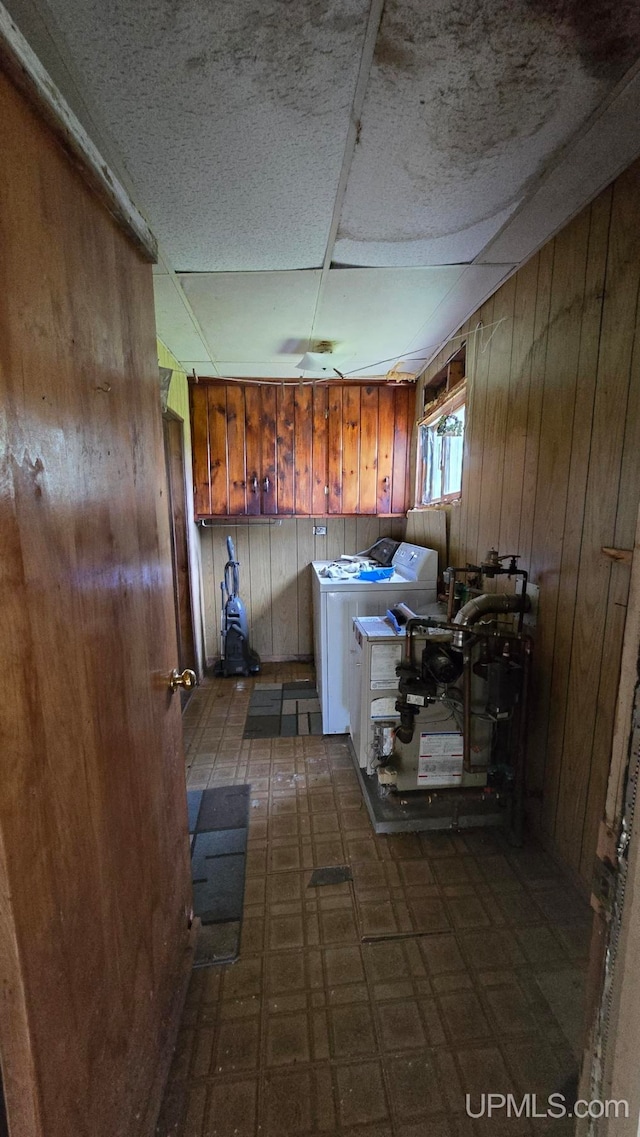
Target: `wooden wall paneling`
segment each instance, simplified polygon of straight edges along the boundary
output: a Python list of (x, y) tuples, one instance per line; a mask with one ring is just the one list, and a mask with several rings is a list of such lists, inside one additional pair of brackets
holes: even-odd
[(376, 517), (359, 516), (356, 520), (356, 537), (357, 551), (361, 551), (369, 548), (382, 536), (387, 534), (389, 527), (389, 523), (388, 519), (379, 519)]
[(327, 512), (328, 506), (328, 496), (325, 491), (328, 484), (328, 390), (326, 386), (315, 385), (312, 387), (313, 397), (312, 469), (312, 513), (316, 516), (321, 516)]
[(325, 546), (326, 552), (326, 559), (332, 560), (339, 558), (345, 549), (345, 524), (347, 519), (340, 517), (330, 517), (326, 519), (327, 530), (327, 534)]
[(273, 628), (271, 598), (272, 587), (271, 576), (271, 550), (270, 531), (272, 527), (269, 523), (254, 522), (248, 525), (252, 611), (251, 643), (262, 658), (269, 659), (273, 657)]
[(342, 492), (342, 473), (343, 467), (342, 456), (343, 442), (342, 438), (343, 422), (343, 386), (331, 385), (328, 394), (328, 482), (329, 490), (327, 501), (326, 512), (336, 514), (343, 513)]
[[(313, 559), (318, 561), (329, 559), (327, 553), (327, 535), (314, 534), (314, 546)], [(325, 517), (318, 517), (314, 516), (312, 519), (315, 528), (318, 524), (328, 527)]]
[[(479, 311), (479, 320), (483, 326), (475, 331), (473, 351), (473, 371), (468, 381), (468, 388), (470, 392), (465, 442), (464, 467), (467, 476), (463, 478), (463, 499), (466, 503), (466, 529), (464, 537), (465, 560), (478, 564), (479, 509), (482, 481), (487, 394), (490, 354), (487, 344), (493, 328), (489, 326), (493, 321), (494, 300), (492, 297)], [(482, 558), (488, 550), (484, 549), (479, 553)]]
[(294, 428), (295, 450), (294, 477), (294, 508), (296, 515), (310, 515), (313, 511), (313, 490), (312, 483), (313, 461), (313, 398), (311, 386), (297, 385), (294, 392)]
[(409, 503), (409, 486), (410, 480), (409, 461), (411, 433), (414, 425), (414, 413), (415, 387), (411, 385), (397, 387), (394, 392), (394, 435), (391, 509), (393, 513), (404, 513)]
[(230, 515), (247, 515), (247, 488), (245, 422), (245, 389), (241, 384), (232, 382), (227, 385), (226, 399), (227, 403), (227, 442), (228, 464), (228, 511)]
[(349, 514), (359, 513), (360, 483), (359, 485), (361, 444), (361, 389), (358, 384), (343, 385), (342, 396), (343, 406), (342, 445), (342, 512)]
[(297, 519), (281, 519), (270, 527), (271, 591), (272, 630), (273, 636), (273, 659), (284, 660), (294, 657), (298, 651), (298, 633), (299, 617), (298, 600)]
[(612, 192), (608, 189), (593, 204), (587, 215), (589, 219), (589, 235), (576, 378), (574, 405), (572, 411), (572, 441), (558, 587), (558, 597), (552, 677), (552, 691), (546, 747), (545, 794), (542, 804), (541, 824), (546, 833), (552, 834), (554, 829), (560, 771), (562, 763), (568, 684), (571, 658), (584, 513), (584, 508), (593, 421), (593, 414), (610, 220)]
[(219, 656), (219, 626), (220, 592), (215, 580), (213, 548), (213, 527), (207, 526), (199, 529), (201, 554), (203, 605), (203, 613), (205, 633), (205, 661)]
[(257, 515), (261, 513), (262, 481), (262, 428), (261, 424), (262, 406), (262, 388), (257, 385), (247, 385), (244, 390), (245, 404), (245, 439), (246, 461), (246, 511), (248, 515)]
[[(614, 563), (612, 567), (606, 621), (591, 768), (585, 813), (580, 866), (581, 873), (587, 876), (596, 843), (598, 827), (604, 812), (620, 672), (631, 568), (630, 564)], [(640, 302), (637, 301), (635, 332), (631, 354), (631, 366), (624, 426), (624, 435), (614, 538), (615, 547), (633, 548), (635, 542), (640, 486)]]
[(234, 534), (233, 538), (236, 557), (240, 564), (239, 574), (240, 578), (240, 595), (246, 609), (250, 632), (253, 624), (253, 601), (251, 585), (251, 559), (249, 539), (250, 525), (238, 523), (234, 528)]
[(349, 554), (354, 554), (358, 552), (357, 543), (357, 517), (344, 517), (344, 543), (343, 552)]
[(377, 513), (378, 491), (378, 441), (379, 385), (362, 386), (360, 404), (360, 455), (359, 478), (359, 513), (372, 514)]
[[(598, 689), (611, 569), (599, 549), (613, 544), (625, 426), (623, 409), (627, 402), (636, 315), (640, 261), (640, 235), (636, 215), (640, 172), (635, 165), (618, 179), (614, 186), (607, 271), (586, 497), (582, 551), (578, 581), (578, 595), (569, 686), (564, 749), (555, 832), (557, 846), (570, 865), (577, 867), (580, 861), (590, 764), (584, 757), (591, 754), (596, 710), (594, 695)], [(622, 414), (612, 414), (612, 408), (620, 408)]]
[(377, 493), (377, 513), (386, 514), (391, 512), (391, 497), (393, 474), (395, 422), (394, 397), (394, 391), (392, 387), (384, 386), (379, 389), (378, 432)]
[(478, 342), (477, 319), (473, 317), (466, 324), (466, 353), (465, 368), (467, 380), (466, 389), (466, 421), (464, 443), (461, 498), (457, 506), (457, 515), (453, 522), (450, 534), (449, 560), (452, 565), (459, 566), (466, 564), (469, 558), (467, 547), (467, 533), (469, 506), (469, 493), (472, 482), (472, 467), (476, 465), (471, 458), (472, 451), (471, 442), (473, 423), (475, 416), (473, 411), (475, 388), (474, 379), (477, 362), (477, 348)]
[(278, 512), (277, 450), (277, 427), (276, 422), (277, 416), (276, 393), (275, 387), (271, 385), (261, 386), (262, 408), (261, 422), (262, 436), (262, 460), (261, 509), (262, 513), (272, 515)]
[(537, 255), (538, 273), (535, 305), (534, 336), (531, 351), (531, 373), (527, 411), (527, 438), (526, 442), (519, 542), (520, 564), (526, 568), (530, 568), (537, 479), (537, 471), (543, 386), (547, 341), (555, 243), (551, 240)]
[(461, 529), (462, 507), (461, 501), (451, 503), (449, 510), (449, 528), (447, 558), (448, 564), (452, 566), (459, 566), (461, 554), (460, 549), (460, 535)]
[[(477, 548), (479, 557), (483, 559), (488, 549), (499, 545), (501, 510), (506, 475), (510, 489), (510, 478), (504, 467), (507, 430), (509, 382), (513, 336), (513, 321), (516, 285), (515, 277), (511, 277), (495, 295), (492, 316), (494, 327), (481, 334), (480, 352), (487, 354), (486, 372), (490, 395), (485, 415), (483, 442), (483, 458), (480, 491)], [(493, 591), (497, 583), (495, 579), (487, 589)], [(519, 552), (516, 548), (504, 552)]]
[[(516, 289), (513, 316), (513, 338), (510, 368), (504, 464), (504, 484), (501, 507), (499, 549), (508, 552), (520, 553), (519, 545), (524, 469), (528, 427), (527, 418), (538, 270), (538, 258), (532, 258), (515, 276)], [(529, 565), (521, 561), (522, 567), (528, 569)]]
[(295, 500), (294, 487), (295, 457), (295, 398), (292, 384), (279, 384), (276, 389), (277, 413), (276, 423), (277, 447), (278, 514), (293, 514)]
[(193, 442), (193, 457), (194, 510), (196, 515), (211, 515), (211, 487), (208, 414), (208, 387), (203, 385), (193, 385), (191, 392), (191, 423)]
[[(544, 799), (556, 796), (559, 755), (549, 753), (547, 743), (553, 673), (557, 610), (571, 459), (572, 435), (584, 296), (589, 230), (589, 211), (584, 211), (555, 238), (552, 281), (542, 394), (537, 470), (537, 484), (532, 533), (532, 552), (529, 566), (531, 577), (540, 587), (536, 641), (536, 665), (533, 686), (529, 761), (533, 784), (544, 785)], [(540, 799), (535, 798), (531, 806), (538, 807)]]
[(313, 530), (314, 522), (312, 518), (303, 518), (296, 521), (296, 543), (298, 630), (297, 655), (302, 656), (311, 656), (313, 652), (312, 604), (311, 573), (310, 564), (314, 557), (314, 537)]
[(389, 535), (395, 540), (401, 542), (409, 539), (406, 536), (406, 517), (395, 517), (391, 519), (390, 531)]
[(441, 572), (447, 567), (448, 559), (446, 516), (447, 510), (434, 508), (410, 511), (407, 517), (406, 530), (406, 541), (435, 549), (438, 553), (438, 571)]
[(212, 557), (211, 576), (211, 586), (214, 596), (216, 633), (214, 647), (214, 654), (217, 658), (221, 652), (221, 617), (222, 599), (221, 584), (224, 574), (224, 567), (228, 559), (228, 553), (226, 545), (226, 536), (230, 535), (235, 538), (235, 527), (228, 525), (212, 525), (209, 530), (211, 538), (211, 553)]
[(226, 515), (229, 511), (228, 463), (227, 444), (227, 416), (226, 389), (223, 384), (207, 384), (209, 437), (209, 452), (211, 495), (211, 515)]

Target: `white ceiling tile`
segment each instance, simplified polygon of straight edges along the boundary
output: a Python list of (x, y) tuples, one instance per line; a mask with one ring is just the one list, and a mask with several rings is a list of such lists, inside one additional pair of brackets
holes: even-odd
[(604, 17), (590, 43), (584, 26), (574, 27), (571, 6), (557, 6), (550, 18), (547, 6), (523, 1), (463, 0), (453, 6), (449, 0), (388, 0), (385, 6), (342, 212), (335, 258), (346, 264), (350, 254), (356, 263), (385, 263), (385, 246), (389, 250), (387, 263), (433, 263), (435, 259), (471, 261), (522, 199), (534, 179), (613, 88), (639, 50), (632, 33), (620, 35), (626, 17), (614, 16), (610, 30)]
[(337, 341), (336, 353), (341, 362), (340, 369), (348, 372), (370, 364), (369, 375), (384, 374), (392, 364), (383, 362), (403, 352), (430, 315), (454, 286), (464, 270), (462, 265), (418, 269), (334, 269), (330, 271), (319, 306), (314, 331), (317, 338)]
[(180, 293), (171, 277), (164, 275), (157, 275), (153, 277), (157, 333), (160, 338), (179, 361), (192, 357), (207, 358), (209, 354), (206, 347), (197, 331), (181, 298)]
[(310, 335), (321, 273), (313, 270), (293, 272), (183, 274), (180, 279), (186, 295), (209, 341), (215, 344), (216, 359), (260, 362), (277, 361), (283, 356), (300, 357), (306, 348), (303, 341)]
[(453, 288), (447, 293), (408, 346), (412, 359), (421, 358), (419, 370), (421, 371), (455, 329), (459, 328), (484, 302), (497, 288), (515, 266), (501, 265), (466, 266)]
[(439, 237), (379, 241), (374, 239), (355, 240), (338, 237), (334, 249), (333, 262), (340, 265), (393, 267), (431, 266), (470, 263), (513, 213), (518, 203), (514, 204), (492, 217), (454, 233)]
[(640, 73), (636, 73), (571, 146), (516, 215), (478, 258), (479, 263), (493, 263), (507, 261), (520, 262), (527, 258), (608, 184), (640, 154)]
[(272, 0), (237, 0), (233, 3), (162, 0), (132, 3), (128, 0), (48, 0), (50, 14), (82, 78), (91, 104), (99, 106), (103, 123), (120, 150), (144, 210), (177, 270), (197, 271), (315, 267), (323, 262), (342, 163), (369, 8), (368, 0), (299, 0), (295, 3)]

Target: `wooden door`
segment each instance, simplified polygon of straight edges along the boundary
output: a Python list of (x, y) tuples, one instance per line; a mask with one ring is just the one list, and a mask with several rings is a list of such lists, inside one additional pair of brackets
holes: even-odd
[(151, 272), (27, 103), (0, 73), (0, 223), (3, 231), (0, 270), (0, 491), (3, 695), (0, 796), (0, 1054), (11, 1137), (151, 1137), (188, 960), (191, 902), (180, 706), (167, 687), (177, 656)]
[[(187, 668), (197, 670), (194, 638), (189, 565), (188, 534), (186, 506), (183, 421), (171, 412), (167, 412), (163, 417), (164, 450), (167, 476), (169, 517), (173, 574), (173, 588), (176, 625), (178, 666), (181, 671)], [(180, 693), (182, 707), (186, 705), (190, 692), (183, 689)]]

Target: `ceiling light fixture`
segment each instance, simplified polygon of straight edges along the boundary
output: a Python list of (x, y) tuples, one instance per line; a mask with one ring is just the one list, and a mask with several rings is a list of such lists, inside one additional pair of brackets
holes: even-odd
[(332, 341), (319, 341), (312, 345), (316, 349), (305, 352), (301, 360), (294, 366), (301, 371), (322, 374), (328, 374), (336, 372), (335, 363), (335, 357), (333, 353), (334, 345)]

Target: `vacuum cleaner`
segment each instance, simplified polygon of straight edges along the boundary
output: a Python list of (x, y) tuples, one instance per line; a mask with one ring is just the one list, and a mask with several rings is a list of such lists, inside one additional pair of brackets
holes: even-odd
[(245, 606), (239, 595), (239, 563), (236, 559), (232, 538), (228, 536), (227, 541), (228, 559), (224, 571), (224, 578), (220, 585), (222, 596), (221, 625), (221, 658), (215, 666), (215, 675), (227, 677), (237, 675), (257, 674), (260, 670), (260, 656), (249, 646), (249, 630)]

